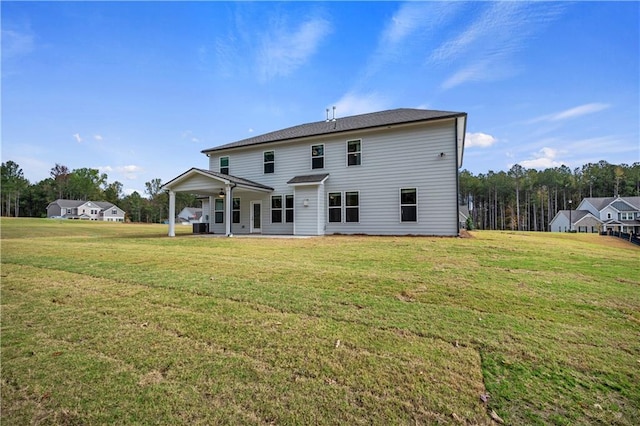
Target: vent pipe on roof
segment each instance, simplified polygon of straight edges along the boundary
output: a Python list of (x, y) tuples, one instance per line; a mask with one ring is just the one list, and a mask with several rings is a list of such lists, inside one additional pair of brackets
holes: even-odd
[(326, 122), (327, 122), (331, 121), (329, 119), (329, 108), (326, 108)]
[(336, 106), (333, 106), (333, 116), (332, 121), (336, 121), (335, 113), (336, 109)]

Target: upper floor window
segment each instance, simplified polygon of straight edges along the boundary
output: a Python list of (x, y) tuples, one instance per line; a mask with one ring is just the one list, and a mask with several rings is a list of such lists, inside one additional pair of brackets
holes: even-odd
[(274, 173), (275, 167), (275, 158), (274, 151), (265, 151), (263, 155), (264, 159), (264, 174), (270, 174)]
[(611, 214), (609, 211), (607, 214), (607, 219), (611, 219)]
[(400, 208), (401, 222), (417, 222), (417, 188), (404, 188), (400, 190)]
[(282, 196), (271, 196), (271, 211), (272, 223), (282, 223)]
[(112, 210), (111, 214), (113, 215), (117, 215), (118, 211), (117, 213), (117, 209), (112, 209)]
[(219, 166), (220, 173), (229, 175), (229, 157), (227, 156), (225, 157), (220, 157), (219, 161), (220, 163), (220, 168)]
[(294, 196), (292, 195), (285, 195), (285, 221), (288, 223), (293, 223), (294, 221)]
[(347, 165), (350, 166), (361, 165), (361, 140), (351, 140), (347, 142)]
[(312, 161), (312, 169), (320, 169), (324, 168), (324, 145), (323, 144), (319, 145), (314, 145), (311, 147)]
[(329, 222), (342, 222), (342, 195), (339, 191), (334, 193), (328, 193), (328, 213), (329, 219), (328, 217)]
[(621, 220), (633, 220), (634, 218), (634, 213), (632, 212), (622, 212), (621, 215)]

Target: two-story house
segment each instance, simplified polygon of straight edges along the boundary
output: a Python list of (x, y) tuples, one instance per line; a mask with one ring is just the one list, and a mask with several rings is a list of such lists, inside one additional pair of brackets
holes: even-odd
[(175, 235), (175, 192), (187, 192), (208, 198), (203, 204), (203, 214), (208, 220), (209, 231), (228, 235), (256, 233), (290, 235), (361, 234), (382, 235), (432, 235), (455, 236), (459, 233), (458, 171), (462, 163), (467, 113), (413, 109), (396, 109), (299, 125), (201, 151), (209, 158), (209, 169), (192, 168), (165, 184), (164, 189), (169, 191), (169, 236)]
[(640, 197), (589, 197), (583, 199), (575, 210), (560, 210), (550, 222), (551, 232), (575, 231), (580, 232), (605, 232), (609, 230), (631, 233), (640, 234)]
[(123, 222), (125, 217), (125, 212), (121, 209), (112, 203), (106, 202), (101, 202), (77, 200), (57, 199), (47, 205), (47, 217), (100, 221), (114, 221)]

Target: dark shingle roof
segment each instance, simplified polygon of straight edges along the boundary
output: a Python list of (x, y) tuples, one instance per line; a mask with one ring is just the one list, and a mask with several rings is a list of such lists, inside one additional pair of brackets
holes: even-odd
[(288, 181), (287, 184), (307, 184), (320, 183), (324, 181), (329, 175), (328, 173), (323, 173), (325, 174), (303, 175), (296, 176)]
[(314, 122), (291, 127), (264, 134), (208, 149), (201, 151), (205, 153), (220, 150), (294, 139), (357, 130), (372, 128), (391, 125), (433, 120), (463, 116), (467, 113), (458, 112), (401, 108), (397, 109), (340, 118), (335, 120)]

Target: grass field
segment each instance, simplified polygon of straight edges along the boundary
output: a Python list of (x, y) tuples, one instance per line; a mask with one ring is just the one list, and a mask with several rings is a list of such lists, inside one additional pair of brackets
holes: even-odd
[(190, 228), (179, 226), (177, 238), (166, 238), (166, 226), (2, 218), (1, 224), (1, 421), (3, 425), (62, 424), (496, 424), (498, 417), (507, 424), (599, 424), (640, 425), (640, 249), (623, 241), (598, 235), (500, 232), (473, 232), (472, 238), (350, 237), (341, 236), (304, 239), (217, 238), (188, 235)]

